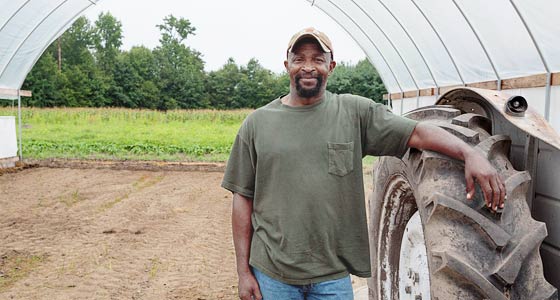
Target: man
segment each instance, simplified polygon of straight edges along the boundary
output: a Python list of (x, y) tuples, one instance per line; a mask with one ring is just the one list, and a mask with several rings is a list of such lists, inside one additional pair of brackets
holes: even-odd
[(326, 91), (327, 79), (335, 67), (332, 44), (326, 35), (312, 28), (307, 28), (296, 34), (289, 42), (285, 66), (290, 78), (290, 92), (253, 112), (244, 122), (235, 140), (222, 185), (233, 193), (232, 227), (239, 280), (239, 295), (242, 300), (259, 299), (271, 300), (288, 299), (354, 299), (349, 273), (364, 277), (371, 277), (361, 162), (364, 155), (387, 155), (402, 156), (409, 147), (433, 150), (464, 161), (468, 200), (474, 195), (474, 179), (481, 185), (488, 205), (495, 209), (502, 207), (505, 196), (504, 184), (488, 160), (456, 137), (439, 128), (394, 115), (383, 106), (365, 98), (351, 95), (336, 95)]

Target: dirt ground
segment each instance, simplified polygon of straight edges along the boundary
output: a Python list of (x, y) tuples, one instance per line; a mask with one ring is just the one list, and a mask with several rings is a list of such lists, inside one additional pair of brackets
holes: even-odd
[[(224, 173), (197, 171), (167, 171), (56, 168), (38, 167), (0, 175), (0, 299), (238, 299), (234, 252), (230, 228), (231, 194), (218, 186)], [(353, 278), (355, 288), (366, 285), (365, 279)]]

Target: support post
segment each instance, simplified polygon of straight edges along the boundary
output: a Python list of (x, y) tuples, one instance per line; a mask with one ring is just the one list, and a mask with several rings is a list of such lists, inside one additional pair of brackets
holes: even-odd
[(404, 92), (401, 92), (401, 96), (400, 98), (401, 102), (400, 105), (401, 103), (400, 107), (401, 105), (400, 109), (400, 113), (401, 117), (403, 115), (404, 107)]
[(545, 113), (544, 115), (546, 120), (549, 121), (550, 121), (550, 104), (552, 77), (552, 73), (548, 72), (547, 73), (547, 81), (545, 89)]
[(21, 94), (19, 89), (17, 90), (18, 104), (18, 117), (19, 137), (19, 158), (21, 163), (23, 163), (22, 146), (22, 127), (21, 108)]

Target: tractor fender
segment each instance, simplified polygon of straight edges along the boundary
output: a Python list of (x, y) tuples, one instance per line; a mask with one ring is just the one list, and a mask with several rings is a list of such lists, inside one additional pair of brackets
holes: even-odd
[(496, 115), (500, 115), (513, 125), (528, 134), (550, 145), (555, 149), (560, 150), (560, 136), (555, 130), (534, 108), (530, 107), (525, 99), (519, 95), (514, 95), (501, 91), (463, 87), (452, 89), (441, 95), (439, 99), (436, 101), (436, 105), (451, 105), (463, 111), (482, 115), (492, 120), (492, 125), (499, 121)]

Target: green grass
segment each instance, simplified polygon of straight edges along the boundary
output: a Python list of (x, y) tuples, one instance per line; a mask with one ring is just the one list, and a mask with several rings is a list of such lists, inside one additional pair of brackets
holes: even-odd
[[(219, 111), (215, 110), (178, 110), (163, 112), (148, 110), (116, 109), (106, 108), (61, 108), (49, 109), (23, 108), (22, 113), (23, 127), (23, 157), (36, 159), (55, 158), (145, 160), (184, 161), (223, 161), (227, 160), (234, 138), (243, 120), (252, 110)], [(17, 111), (7, 108), (0, 108), (0, 115), (15, 115)]]
[(362, 164), (364, 168), (371, 169), (373, 165), (373, 164), (377, 159), (377, 157), (371, 156), (367, 156), (362, 159)]
[[(202, 161), (219, 162), (227, 160), (236, 134), (242, 122), (252, 110), (232, 110), (228, 111), (212, 110), (175, 110), (166, 112), (115, 108), (22, 108), (23, 136), (23, 153), (25, 158), (37, 159), (56, 158), (83, 159), (136, 160), (183, 161)], [(0, 107), (0, 115), (17, 115), (17, 110), (6, 107)], [(375, 159), (367, 156), (364, 160), (364, 165), (370, 166)], [(77, 202), (70, 197), (67, 202)]]

